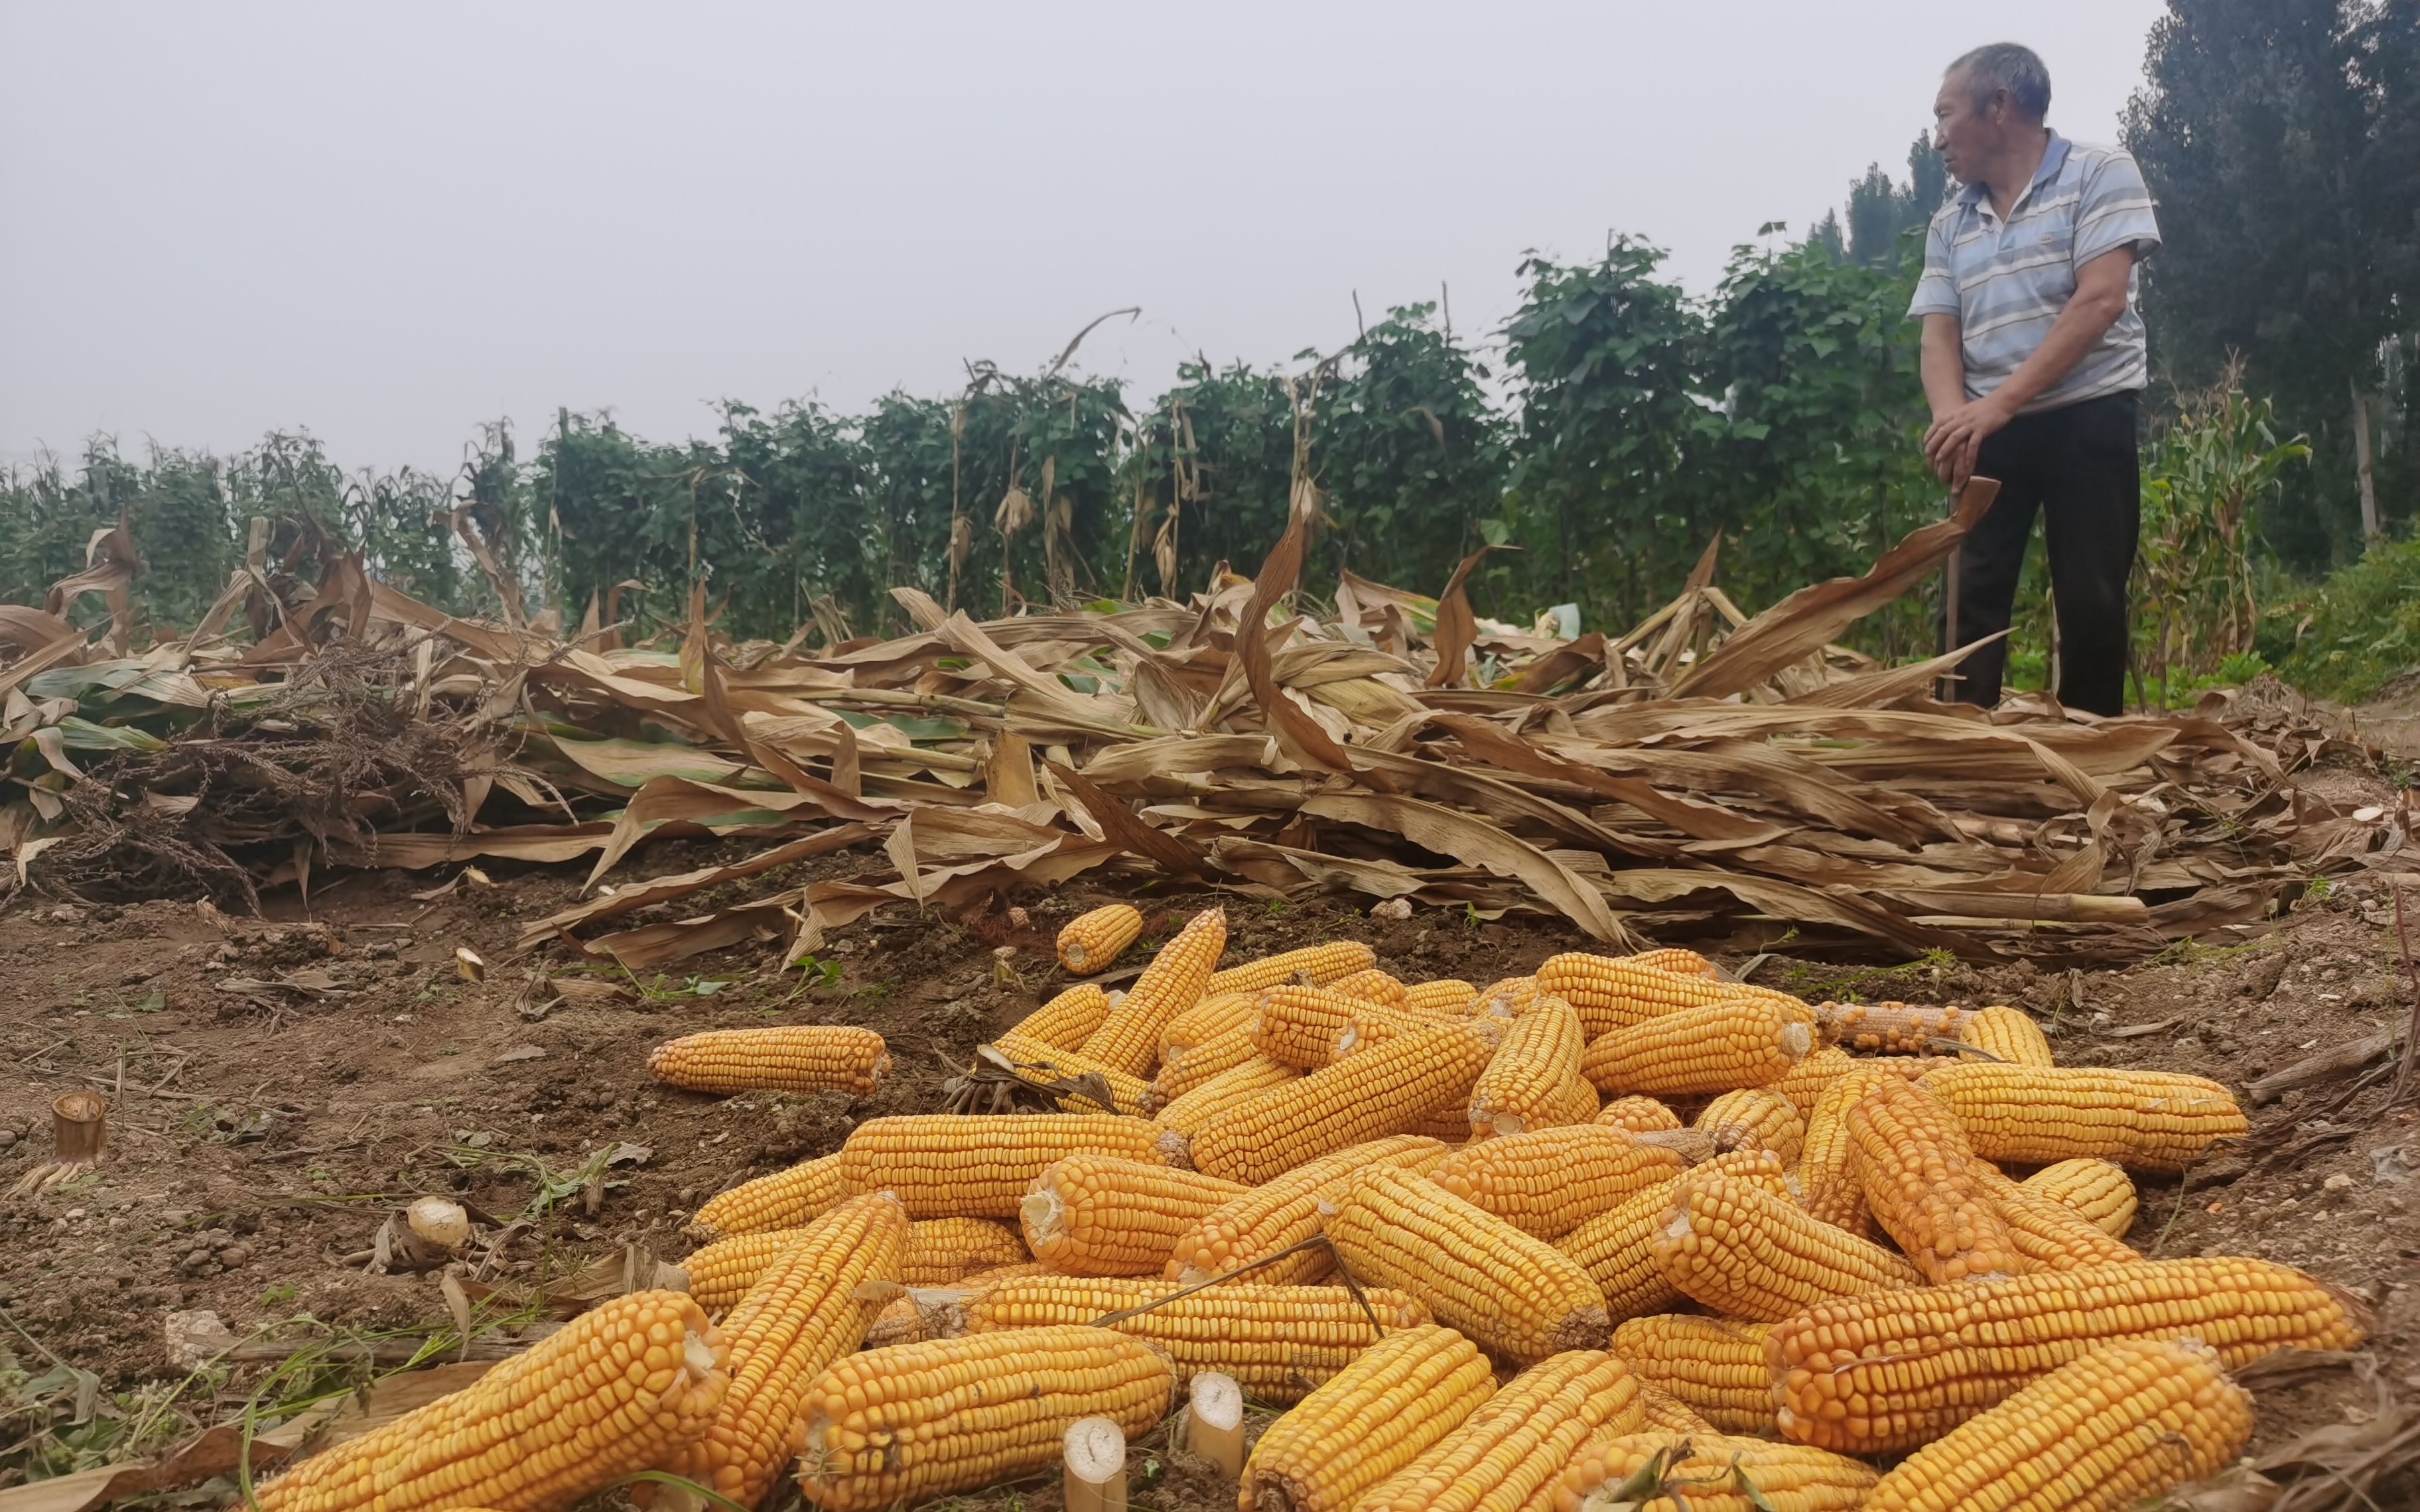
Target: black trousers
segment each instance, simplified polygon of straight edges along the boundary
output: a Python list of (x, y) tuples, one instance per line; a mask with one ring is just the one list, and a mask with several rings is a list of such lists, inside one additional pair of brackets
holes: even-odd
[[(2137, 394), (2130, 391), (2020, 417), (1983, 441), (1976, 471), (2003, 485), (1994, 504), (1961, 546), (1957, 622), (1949, 649), (2008, 629), (2036, 513), (2043, 516), (2059, 643), (2055, 693), (2068, 706), (2102, 715), (2121, 714), (2129, 653), (2127, 590), (2138, 541), (2140, 487), (2136, 428)], [(1967, 657), (1948, 685), (1957, 700), (1990, 707), (2000, 700), (2008, 643), (2001, 640)]]

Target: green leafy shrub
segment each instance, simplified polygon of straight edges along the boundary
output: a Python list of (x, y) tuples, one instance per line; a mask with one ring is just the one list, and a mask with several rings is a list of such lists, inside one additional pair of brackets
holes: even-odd
[(2381, 546), (2329, 576), (2288, 626), (2282, 614), (2270, 625), (2292, 648), (2282, 659), (2281, 671), (2288, 680), (2310, 692), (2352, 702), (2373, 696), (2393, 678), (2420, 666), (2420, 540)]

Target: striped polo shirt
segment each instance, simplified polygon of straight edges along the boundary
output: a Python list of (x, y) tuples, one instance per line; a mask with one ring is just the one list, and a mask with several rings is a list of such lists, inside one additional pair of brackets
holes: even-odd
[(1983, 184), (1969, 185), (1932, 217), (1928, 232), (1925, 268), (1909, 311), (1913, 318), (1942, 313), (1959, 318), (1967, 395), (1977, 399), (1993, 391), (2039, 347), (2076, 287), (2076, 269), (2130, 243), (2135, 249), (2126, 310), (2067, 375), (2023, 408), (2030, 414), (2147, 386), (2146, 330), (2138, 307), (2139, 264), (2161, 242), (2149, 193), (2133, 157), (2121, 150), (2076, 145), (2052, 131), (2037, 175), (2002, 223)]

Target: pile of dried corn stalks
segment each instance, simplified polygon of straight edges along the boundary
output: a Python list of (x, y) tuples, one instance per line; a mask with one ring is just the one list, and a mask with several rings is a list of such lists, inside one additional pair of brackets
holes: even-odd
[[(1456, 578), (1435, 600), (1345, 576), (1326, 619), (1296, 603), (1305, 509), (1254, 580), (1224, 573), (1194, 598), (972, 622), (909, 588), (894, 591), (919, 632), (808, 649), (717, 638), (698, 591), (685, 635), (630, 648), (597, 617), (568, 636), (504, 593), (500, 622), (459, 620), (375, 582), (336, 545), (308, 528), (281, 563), (259, 549), (195, 633), (130, 656), (132, 540), (112, 532), (44, 609), (0, 607), (0, 637), (24, 653), (0, 672), (11, 757), (0, 812), (19, 885), (61, 891), (126, 870), (250, 891), (328, 865), (422, 867), (479, 857), (590, 864), (590, 899), (527, 930), (643, 968), (747, 939), (788, 938), (792, 960), (874, 908), (898, 902), (955, 907), (1089, 873), (1184, 878), (1264, 896), (1328, 887), (1479, 914), (1551, 910), (1609, 946), (1776, 919), (1797, 928), (1793, 945), (2083, 963), (2134, 958), (2181, 935), (2258, 921), (2307, 877), (2398, 848), (2400, 821), (2338, 812), (2290, 780), (2335, 742), (2284, 699), (2210, 698), (2191, 715), (2098, 720), (2023, 699), (1989, 715), (1930, 699), (1953, 660), (1885, 669), (1831, 643), (1846, 625), (1918, 584), (1949, 553), (1989, 498), (1973, 489), (1958, 516), (1913, 532), (1862, 578), (1818, 584), (1747, 620), (1711, 584), (1712, 552), (1676, 602), (1624, 637), (1564, 637), (1477, 622)], [(703, 916), (633, 925), (639, 911), (860, 842), (886, 858), (858, 877), (795, 887)], [(759, 836), (775, 843), (737, 863), (615, 887), (604, 879), (651, 835)], [(95, 645), (61, 617), (82, 593), (101, 594), (116, 612)]]

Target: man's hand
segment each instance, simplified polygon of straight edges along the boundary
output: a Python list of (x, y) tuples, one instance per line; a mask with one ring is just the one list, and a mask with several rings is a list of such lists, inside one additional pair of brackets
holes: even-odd
[(1940, 415), (1927, 431), (1923, 443), (1929, 465), (1954, 492), (1962, 487), (1975, 470), (1983, 440), (2007, 425), (2013, 415), (2012, 409), (1996, 393), (1963, 403)]

